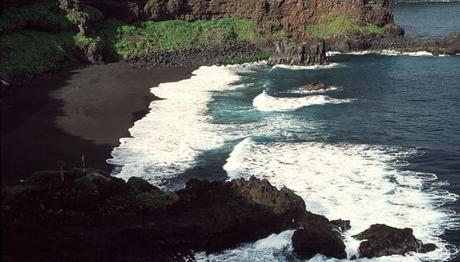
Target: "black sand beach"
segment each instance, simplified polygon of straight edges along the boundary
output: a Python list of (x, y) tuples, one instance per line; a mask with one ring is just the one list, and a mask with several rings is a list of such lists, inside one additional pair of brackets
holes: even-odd
[(113, 147), (119, 145), (119, 138), (129, 135), (128, 130), (136, 120), (140, 118), (147, 112), (149, 103), (155, 98), (149, 91), (150, 87), (156, 86), (160, 83), (176, 81), (190, 77), (194, 67), (173, 67), (135, 68), (125, 63), (113, 63), (104, 65), (92, 65), (79, 68), (71, 68), (55, 73), (36, 78), (2, 98), (1, 111), (2, 123), (1, 138), (2, 184), (10, 184), (39, 170), (56, 168), (58, 160), (66, 162), (68, 166), (80, 166), (81, 155), (85, 154), (86, 162), (88, 166), (110, 172), (110, 166), (105, 163)]

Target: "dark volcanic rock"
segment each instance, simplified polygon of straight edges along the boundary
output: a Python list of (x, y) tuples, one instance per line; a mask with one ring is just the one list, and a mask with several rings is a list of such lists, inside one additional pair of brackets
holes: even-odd
[(342, 258), (346, 258), (345, 246), (338, 232), (332, 229), (332, 226), (328, 225), (312, 225), (296, 230), (292, 238), (292, 242), (295, 253), (304, 258), (308, 259), (319, 253), (329, 257)]
[(268, 64), (277, 64), (300, 65), (309, 65), (326, 64), (326, 45), (324, 40), (315, 39), (299, 44), (293, 42), (279, 41), (274, 43), (275, 48), (268, 60)]
[(332, 225), (336, 226), (339, 229), (343, 232), (345, 232), (351, 229), (350, 221), (349, 220), (345, 220), (339, 219), (338, 220), (334, 220), (330, 221)]
[(445, 45), (447, 49), (447, 53), (453, 55), (460, 53), (460, 32), (452, 32), (448, 34), (448, 35), (445, 39)]
[(266, 59), (268, 53), (255, 44), (247, 42), (240, 42), (238, 43), (225, 43), (221, 46), (217, 47), (202, 48), (198, 48), (166, 52), (161, 51), (144, 54), (135, 55), (125, 60), (130, 63), (142, 66), (164, 65), (173, 66), (197, 66), (223, 64), (241, 63), (241, 62)]
[(330, 246), (326, 248), (319, 246), (307, 246), (309, 254), (322, 252), (326, 255), (338, 254), (334, 249), (341, 249), (343, 244), (339, 238), (334, 238), (336, 231), (327, 218), (307, 212), (304, 201), (287, 188), (279, 190), (271, 185), (268, 181), (252, 178), (248, 181), (214, 182), (191, 180), (184, 189), (174, 192), (163, 192), (139, 178), (131, 178), (128, 183), (120, 179), (100, 174), (93, 170), (74, 169), (64, 172), (63, 181), (60, 172), (53, 171), (43, 172), (32, 177), (13, 190), (2, 190), (2, 255), (9, 261), (160, 261), (169, 260), (176, 261), (185, 256), (192, 250), (216, 251), (232, 247), (241, 243), (253, 241), (284, 230), (303, 227), (305, 232), (314, 232), (302, 236)]
[(367, 258), (395, 255), (403, 255), (409, 252), (429, 252), (434, 250), (436, 246), (432, 244), (424, 244), (413, 235), (413, 230), (409, 228), (400, 229), (381, 224), (374, 224), (368, 229), (354, 236), (356, 238), (364, 241), (360, 244), (359, 249), (360, 257), (369, 257)]

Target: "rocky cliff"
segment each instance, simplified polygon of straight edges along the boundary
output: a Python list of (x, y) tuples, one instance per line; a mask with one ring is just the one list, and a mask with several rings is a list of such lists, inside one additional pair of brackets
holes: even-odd
[(249, 1), (245, 0), (135, 0), (126, 1), (106, 0), (81, 0), (82, 3), (94, 5), (106, 13), (113, 15), (126, 21), (131, 21), (143, 19), (156, 20), (178, 19), (189, 20), (206, 19), (235, 18), (250, 19), (255, 21), (264, 28), (275, 30), (281, 28), (291, 32), (293, 36), (299, 40), (306, 40), (308, 36), (308, 28), (315, 23), (324, 15), (334, 12), (340, 13), (347, 16), (351, 19), (380, 26), (393, 23), (393, 17), (388, 0), (253, 0)]

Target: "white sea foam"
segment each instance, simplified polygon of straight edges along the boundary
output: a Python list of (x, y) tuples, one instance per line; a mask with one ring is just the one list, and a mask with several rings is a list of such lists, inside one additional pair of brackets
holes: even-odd
[(343, 67), (344, 65), (337, 63), (328, 63), (330, 64), (322, 65), (303, 66), (289, 65), (281, 64), (273, 66), (271, 70), (275, 69), (280, 68), (292, 70), (312, 70), (329, 69), (334, 68)]
[(302, 94), (306, 95), (311, 94), (321, 94), (336, 91), (342, 91), (343, 89), (344, 88), (332, 86), (325, 89), (317, 90), (310, 90), (303, 88), (305, 87), (300, 87), (296, 89), (290, 90), (289, 93), (298, 94)]
[(292, 253), (293, 248), (292, 247), (291, 239), (294, 232), (292, 229), (278, 234), (273, 234), (266, 238), (260, 240), (254, 243), (248, 243), (243, 245), (239, 248), (234, 249), (230, 249), (218, 254), (210, 254), (208, 255), (203, 252), (195, 254), (195, 259), (198, 261), (207, 261), (211, 262), (224, 261), (234, 262), (249, 261), (281, 261), (286, 260), (285, 254)]
[(328, 96), (324, 95), (313, 95), (301, 97), (275, 97), (268, 95), (264, 90), (261, 94), (254, 98), (253, 105), (257, 110), (262, 111), (292, 111), (303, 107), (315, 105), (332, 104), (337, 104), (351, 102), (353, 99), (340, 99), (332, 98)]
[[(231, 70), (234, 67), (223, 67), (213, 66), (211, 67), (201, 67), (195, 71), (190, 79), (172, 83), (165, 83), (151, 89), (152, 93), (164, 100), (151, 102), (150, 112), (143, 118), (135, 123), (134, 127), (129, 130), (131, 137), (120, 139), (120, 146), (113, 149), (111, 158), (107, 162), (119, 167), (117, 173), (119, 177), (126, 178), (133, 176), (141, 176), (156, 184), (165, 179), (182, 172), (193, 166), (197, 157), (202, 151), (212, 149), (223, 145), (225, 139), (217, 133), (220, 127), (209, 123), (209, 118), (206, 114), (207, 105), (212, 98), (213, 92), (237, 88), (231, 84), (239, 79), (238, 75)], [(244, 66), (237, 68), (244, 70)]]
[[(430, 182), (436, 179), (435, 175), (401, 170), (397, 168), (404, 164), (404, 158), (413, 153), (396, 148), (346, 144), (332, 145), (314, 142), (291, 142), (257, 143), (248, 138), (236, 145), (224, 168), (231, 179), (242, 177), (246, 178), (252, 175), (261, 178), (265, 178), (278, 187), (286, 186), (305, 199), (308, 211), (324, 215), (330, 219), (350, 219), (352, 228), (346, 235), (347, 252), (349, 256), (356, 254), (359, 242), (350, 237), (376, 223), (384, 223), (392, 226), (413, 228), (416, 237), (427, 243), (434, 243), (439, 247), (436, 251), (425, 254), (412, 254), (406, 257), (394, 256), (377, 259), (374, 261), (418, 261), (422, 259), (433, 261), (445, 260), (455, 251), (439, 237), (445, 229), (458, 227), (458, 220), (454, 215), (438, 206), (457, 200), (458, 196), (435, 187), (423, 190)], [(253, 252), (259, 248), (253, 246), (242, 248), (247, 252)], [(312, 261), (325, 261), (324, 257), (318, 256)]]
[[(359, 145), (330, 145), (312, 142), (294, 143), (282, 142), (259, 144), (247, 138), (234, 148), (224, 168), (231, 178), (254, 176), (265, 178), (278, 187), (285, 185), (303, 197), (310, 211), (325, 215), (330, 219), (340, 218), (351, 219), (352, 229), (346, 236), (347, 251), (349, 255), (355, 254), (359, 242), (352, 239), (351, 235), (359, 232), (373, 223), (385, 223), (392, 226), (413, 228), (416, 236), (425, 242), (435, 243), (440, 248), (427, 254), (416, 254), (404, 257), (398, 256), (379, 258), (374, 261), (418, 261), (422, 259), (437, 261), (449, 258), (448, 245), (439, 238), (446, 228), (458, 226), (454, 216), (441, 208), (442, 204), (456, 200), (458, 196), (436, 188), (422, 191), (430, 181), (436, 180), (436, 175), (399, 170), (396, 164), (404, 165), (403, 157), (412, 153), (393, 148)], [(241, 78), (235, 72), (246, 74), (259, 64), (229, 67), (202, 67), (196, 71), (191, 79), (161, 85), (151, 91), (165, 100), (155, 101), (150, 105), (151, 111), (130, 130), (131, 137), (121, 139), (121, 145), (113, 150), (109, 163), (119, 166), (118, 175), (124, 178), (131, 176), (141, 176), (156, 184), (195, 165), (198, 156), (203, 151), (220, 147), (227, 141), (255, 135), (288, 137), (293, 134), (309, 129), (317, 129), (321, 123), (304, 121), (299, 122), (295, 117), (284, 114), (269, 116), (258, 122), (239, 125), (213, 125), (207, 115), (207, 107), (214, 93), (243, 87), (233, 84)], [(217, 254), (207, 255), (203, 253), (196, 254), (197, 260), (216, 261), (292, 261), (291, 230)], [(309, 261), (334, 261), (318, 254)], [(281, 108), (297, 108), (286, 104), (292, 104), (292, 98), (282, 98), (290, 101), (281, 103)], [(272, 108), (280, 106), (276, 101)], [(306, 102), (299, 107), (310, 105)]]
[[(372, 50), (369, 50), (365, 51), (356, 51), (343, 53), (339, 52), (327, 52), (327, 56), (331, 56), (343, 54), (348, 55), (364, 55), (373, 54), (389, 56), (435, 56), (430, 52), (425, 51), (409, 52), (404, 52), (393, 50), (384, 50), (376, 51)], [(442, 56), (446, 56), (444, 55), (439, 55)]]

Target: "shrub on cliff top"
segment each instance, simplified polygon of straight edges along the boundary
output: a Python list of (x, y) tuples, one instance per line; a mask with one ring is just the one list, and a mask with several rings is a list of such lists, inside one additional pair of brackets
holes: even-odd
[(8, 8), (1, 11), (0, 18), (0, 34), (8, 33), (23, 29), (27, 29), (44, 30), (52, 32), (65, 31), (72, 29), (72, 23), (66, 18), (65, 14), (60, 11), (55, 2), (46, 2), (44, 3), (40, 3), (17, 7)]
[(21, 31), (21, 32), (5, 35), (0, 38), (0, 78), (8, 81), (12, 80), (21, 75), (35, 74), (44, 72), (52, 69), (69, 57), (69, 53), (74, 45), (73, 33), (68, 32), (53, 34), (43, 32), (29, 31)]
[(382, 34), (383, 30), (377, 26), (373, 24), (363, 24), (358, 21), (352, 19), (340, 13), (333, 12), (328, 14), (321, 17), (319, 23), (310, 27), (309, 32), (310, 36), (316, 38), (330, 38), (342, 35), (363, 34)]

